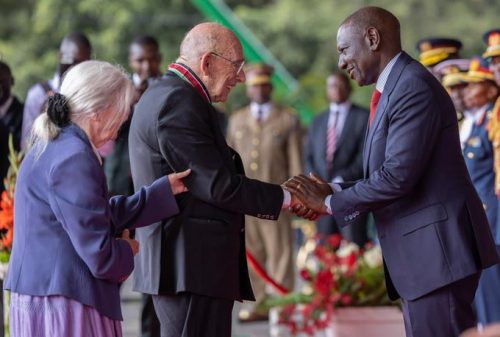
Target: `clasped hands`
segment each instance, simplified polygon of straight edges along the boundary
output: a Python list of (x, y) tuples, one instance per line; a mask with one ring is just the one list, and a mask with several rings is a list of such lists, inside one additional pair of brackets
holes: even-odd
[(325, 181), (313, 173), (311, 173), (307, 176), (302, 174), (291, 178), (282, 184), (282, 187), (291, 193), (291, 199), (290, 210), (298, 216), (310, 220), (316, 220), (320, 215), (327, 214), (327, 209), (324, 201), (327, 196), (333, 194), (333, 191), (330, 185)]

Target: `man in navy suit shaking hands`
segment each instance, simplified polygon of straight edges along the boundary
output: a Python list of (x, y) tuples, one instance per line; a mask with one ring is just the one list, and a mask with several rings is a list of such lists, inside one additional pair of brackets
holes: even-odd
[[(388, 11), (377, 7), (365, 7), (352, 14), (341, 24), (337, 34), (337, 49), (339, 53), (339, 68), (344, 70), (360, 85), (375, 85), (363, 155), (364, 178), (354, 183), (343, 183), (331, 186), (313, 175), (295, 177), (286, 183), (287, 188), (298, 196), (306, 206), (319, 212), (332, 214), (340, 226), (349, 225), (367, 212), (373, 213), (383, 253), (387, 287), (391, 299), (401, 297), (407, 337), (456, 337), (464, 330), (475, 325), (472, 303), (481, 270), (498, 262), (498, 257), (482, 204), (470, 181), (461, 152), (455, 114), (452, 102), (444, 89), (428, 70), (401, 50), (399, 20)], [(305, 211), (304, 207), (298, 206), (293, 208), (298, 215)]]

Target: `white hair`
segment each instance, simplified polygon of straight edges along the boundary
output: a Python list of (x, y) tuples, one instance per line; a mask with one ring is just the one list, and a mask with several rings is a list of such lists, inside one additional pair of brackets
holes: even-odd
[[(117, 130), (128, 117), (133, 100), (134, 94), (133, 86), (126, 73), (122, 68), (103, 61), (92, 60), (83, 62), (71, 68), (64, 76), (59, 93), (66, 97), (69, 110), (69, 120), (78, 125), (84, 125), (88, 119), (97, 114), (113, 109), (114, 113), (104, 120), (106, 130)], [(40, 155), (44, 151), (49, 141), (59, 136), (60, 128), (51, 121), (46, 110), (35, 120), (31, 132), (29, 144), (36, 145)]]

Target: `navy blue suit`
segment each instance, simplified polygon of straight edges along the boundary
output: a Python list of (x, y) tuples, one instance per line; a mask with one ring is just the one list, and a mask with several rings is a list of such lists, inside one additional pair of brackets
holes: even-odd
[(72, 123), (61, 130), (60, 135), (49, 143), (38, 159), (34, 150), (30, 150), (23, 161), (18, 176), (15, 193), (15, 210), (14, 239), (5, 288), (17, 293), (38, 296), (62, 295), (94, 308), (103, 315), (115, 320), (122, 320), (119, 295), (119, 285), (133, 270), (134, 262), (131, 248), (126, 241), (114, 239), (119, 231), (144, 226), (177, 213), (178, 209), (167, 178), (163, 177), (129, 197), (119, 196), (109, 199), (104, 173), (84, 131)]
[[(455, 281), (470, 279), (471, 285), (480, 271), (499, 262), (497, 252), (482, 204), (468, 174), (461, 151), (454, 107), (447, 93), (438, 81), (419, 63), (403, 52), (399, 57), (391, 71), (377, 107), (374, 120), (368, 132), (363, 153), (364, 179), (352, 185), (344, 184), (343, 191), (333, 194), (330, 205), (339, 225), (348, 225), (367, 212), (373, 212), (386, 267), (386, 279), (390, 297), (394, 299), (399, 296), (408, 302), (419, 300), (419, 313), (411, 313), (420, 318), (435, 314), (431, 323), (419, 318), (419, 323), (427, 324), (431, 335), (437, 336), (434, 329), (440, 329), (441, 322), (450, 322), (452, 303), (445, 307), (434, 307), (435, 301), (445, 291), (452, 288), (461, 296), (460, 303), (471, 302), (475, 292), (475, 286), (466, 287), (456, 286)], [(470, 310), (461, 320), (452, 322), (454, 331), (439, 336), (452, 336), (473, 325), (473, 315)], [(420, 329), (406, 325), (409, 336), (413, 328)], [(422, 337), (426, 333), (414, 334)]]
[[(496, 233), (498, 225), (498, 201), (494, 189), (495, 175), (494, 170), (493, 147), (491, 142), (488, 137), (487, 125), (489, 118), (487, 117), (488, 113), (493, 108), (491, 104), (487, 110), (479, 120), (473, 127), (471, 133), (466, 142), (463, 151), (466, 165), (474, 185), (483, 204), (492, 233)], [(495, 265), (483, 271), (479, 283), (475, 298), (476, 308), (479, 322), (485, 324), (500, 321), (500, 265)], [(500, 243), (496, 241), (497, 247), (500, 252)]]

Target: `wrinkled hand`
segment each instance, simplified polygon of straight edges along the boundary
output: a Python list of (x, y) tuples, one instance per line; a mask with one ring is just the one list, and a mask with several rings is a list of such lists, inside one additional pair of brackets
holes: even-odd
[(181, 193), (189, 191), (182, 181), (182, 179), (189, 175), (191, 173), (191, 169), (187, 169), (187, 170), (177, 173), (173, 173), (168, 175), (169, 182), (173, 193), (175, 195)]
[[(310, 173), (310, 178), (302, 174), (294, 177), (284, 183), (285, 188), (298, 198), (303, 205), (311, 210), (320, 214), (327, 214), (327, 209), (324, 203), (325, 198), (329, 195), (334, 194), (329, 184), (313, 173)], [(298, 214), (292, 205), (294, 213)]]
[(130, 245), (132, 252), (134, 256), (138, 253), (139, 248), (139, 244), (138, 241), (135, 240), (130, 238), (130, 234), (128, 229), (125, 229), (122, 234), (120, 240), (122, 240), (126, 241)]

